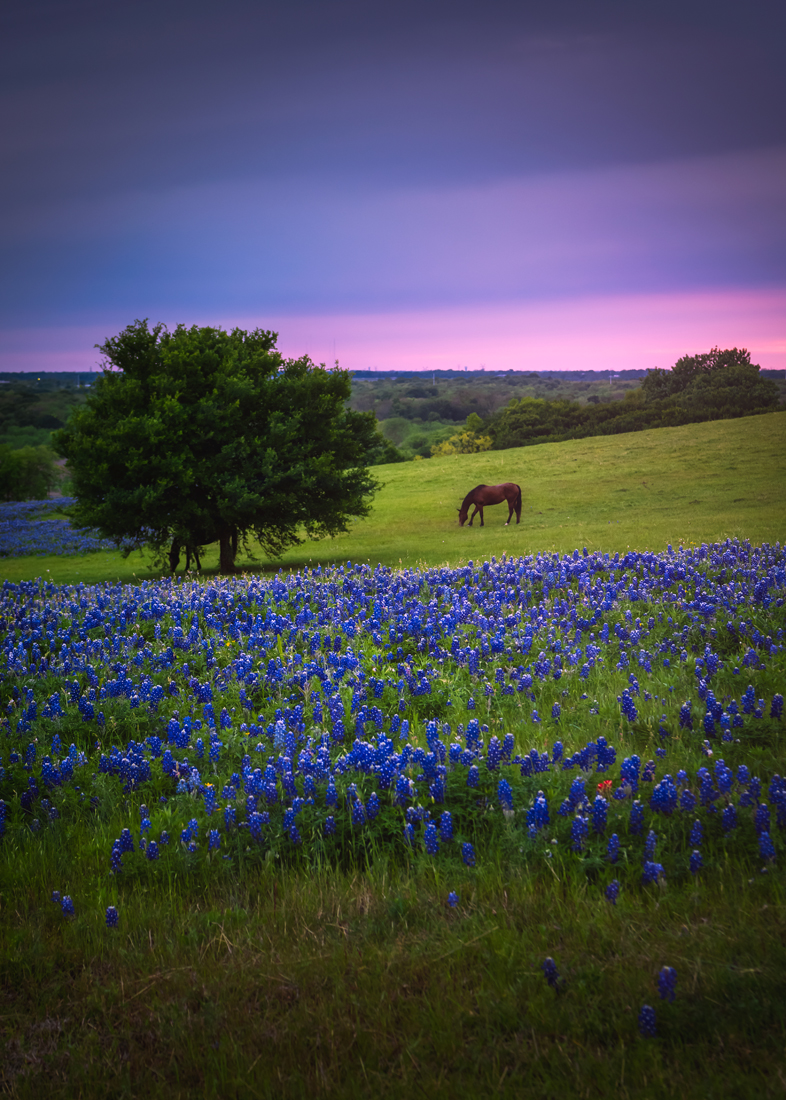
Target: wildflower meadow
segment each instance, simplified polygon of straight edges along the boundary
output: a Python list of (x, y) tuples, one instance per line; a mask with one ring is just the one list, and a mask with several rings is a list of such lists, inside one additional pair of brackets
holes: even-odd
[(783, 1087), (786, 819), (784, 736), (786, 546), (730, 539), (650, 550), (508, 553), (452, 564), (406, 568), (352, 562), (285, 572), (64, 585), (40, 579), (3, 584), (0, 598), (2, 705), (0, 744), (0, 884), (3, 919), (3, 1085), (13, 1095), (70, 1094), (342, 1095), (467, 1094), (706, 1096), (777, 1095)]

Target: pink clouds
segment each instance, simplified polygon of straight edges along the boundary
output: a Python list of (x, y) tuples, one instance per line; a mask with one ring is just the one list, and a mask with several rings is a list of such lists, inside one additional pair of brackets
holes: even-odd
[[(680, 355), (706, 350), (715, 345), (748, 347), (754, 361), (769, 369), (786, 368), (786, 288), (760, 290), (716, 290), (688, 293), (609, 296), (394, 312), (288, 314), (273, 312), (264, 316), (183, 316), (184, 323), (271, 328), (279, 332), (279, 347), (285, 355), (295, 357), (307, 353), (317, 362), (339, 361), (347, 369), (423, 370), (462, 367), (493, 370), (640, 369), (671, 366)], [(91, 326), (9, 330), (1, 335), (0, 370), (94, 370), (100, 358), (93, 345), (122, 328), (131, 318), (110, 318)]]

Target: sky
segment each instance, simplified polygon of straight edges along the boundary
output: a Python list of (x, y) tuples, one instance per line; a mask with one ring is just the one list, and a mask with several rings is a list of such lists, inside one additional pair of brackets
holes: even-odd
[(94, 346), (135, 320), (275, 329), (282, 352), (355, 369), (618, 369), (661, 367), (716, 345), (747, 347), (763, 368), (786, 368), (786, 7), (781, 0), (516, 0), (381, 2), (370, 0), (155, 0), (5, 0), (0, 18), (0, 370), (90, 370), (101, 362)]

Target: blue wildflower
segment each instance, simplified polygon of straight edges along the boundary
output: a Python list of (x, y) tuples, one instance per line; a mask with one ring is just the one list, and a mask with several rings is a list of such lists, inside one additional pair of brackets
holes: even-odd
[(659, 971), (658, 978), (658, 986), (660, 998), (673, 1003), (675, 999), (677, 975), (676, 971), (673, 967), (665, 966)]
[(650, 1006), (645, 1004), (641, 1008), (638, 1019), (639, 1030), (642, 1036), (646, 1038), (653, 1038), (656, 1034), (656, 1015), (654, 1009)]
[(759, 834), (759, 847), (761, 858), (767, 861), (773, 861), (776, 857), (776, 852), (772, 841), (769, 832), (764, 831)]
[(553, 958), (547, 957), (541, 965), (542, 970), (549, 986), (558, 992), (560, 976)]

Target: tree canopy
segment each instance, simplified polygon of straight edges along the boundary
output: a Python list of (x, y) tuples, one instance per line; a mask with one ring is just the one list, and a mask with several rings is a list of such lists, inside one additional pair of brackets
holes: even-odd
[(47, 446), (25, 447), (14, 449), (4, 444), (0, 444), (0, 500), (7, 501), (40, 500), (56, 487), (60, 478), (53, 453)]
[(675, 399), (677, 405), (686, 410), (694, 410), (704, 413), (707, 418), (724, 418), (751, 414), (775, 407), (778, 403), (778, 390), (774, 383), (762, 377), (759, 366), (751, 363), (751, 357), (747, 349), (720, 349), (716, 347), (705, 353), (681, 357), (670, 370), (656, 368), (648, 371), (642, 385), (645, 400), (648, 404)]
[(164, 326), (138, 321), (98, 346), (104, 356), (103, 370), (83, 407), (76, 410), (54, 441), (68, 461), (76, 504), (74, 514), (76, 525), (97, 527), (103, 536), (164, 550), (167, 545), (196, 546), (219, 541), (221, 572), (232, 572), (239, 542), (255, 535), (266, 552), (275, 556), (287, 547), (303, 541), (301, 534), (316, 538), (345, 531), (349, 520), (366, 515), (377, 484), (365, 466), (365, 457), (379, 441), (373, 413), (357, 413), (345, 407), (351, 388), (348, 372), (314, 365), (307, 357), (284, 360), (275, 347), (278, 334), (268, 331), (179, 326), (170, 332)]

